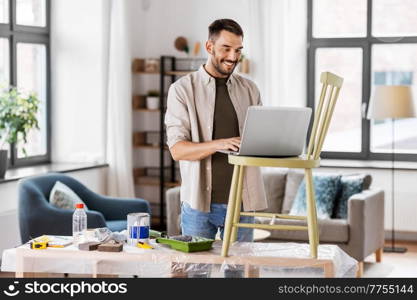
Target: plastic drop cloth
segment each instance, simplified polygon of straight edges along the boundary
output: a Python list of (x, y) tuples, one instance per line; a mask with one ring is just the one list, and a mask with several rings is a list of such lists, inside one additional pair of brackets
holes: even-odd
[(213, 250), (203, 252), (185, 253), (173, 250), (168, 247), (151, 240), (152, 250), (125, 245), (123, 251), (118, 253), (91, 251), (80, 251), (76, 246), (72, 245), (62, 248), (49, 248), (45, 250), (31, 250), (28, 245), (23, 245), (17, 248), (8, 249), (3, 252), (1, 270), (7, 272), (14, 272), (18, 271), (27, 272), (84, 274), (88, 276), (92, 274), (109, 274), (124, 277), (136, 276), (141, 277), (325, 277), (322, 261), (333, 262), (334, 277), (354, 277), (357, 269), (357, 261), (349, 256), (336, 245), (320, 245), (318, 249), (318, 260), (309, 258), (309, 245), (300, 243), (234, 243), (229, 249), (229, 257), (225, 258), (220, 256), (222, 245), (220, 241), (213, 242)]

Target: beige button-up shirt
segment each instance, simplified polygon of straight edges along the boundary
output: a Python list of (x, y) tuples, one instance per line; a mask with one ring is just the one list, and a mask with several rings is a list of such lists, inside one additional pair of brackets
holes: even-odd
[[(189, 74), (181, 78), (174, 83), (169, 88), (165, 121), (167, 136), (167, 143), (170, 148), (180, 141), (189, 141), (198, 143), (212, 141), (214, 111), (216, 90), (215, 79), (206, 72), (202, 65), (198, 71)], [(210, 212), (212, 179), (211, 164), (211, 156), (199, 161), (180, 161), (180, 171), (182, 181), (180, 195), (181, 201), (185, 201), (194, 209), (206, 212)], [(236, 74), (232, 74), (229, 78), (227, 84), (230, 97), (238, 118), (239, 130), (241, 136), (248, 107), (252, 105), (261, 105), (260, 94), (258, 89), (252, 81)], [(267, 208), (267, 204), (260, 169), (256, 167), (246, 167), (245, 171), (242, 197), (243, 207), (245, 211), (261, 210)]]

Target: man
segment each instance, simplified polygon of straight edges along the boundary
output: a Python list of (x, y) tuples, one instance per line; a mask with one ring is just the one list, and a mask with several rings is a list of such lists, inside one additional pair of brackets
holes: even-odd
[[(229, 19), (221, 19), (213, 22), (209, 27), (209, 36), (205, 46), (208, 53), (207, 62), (196, 71), (181, 78), (170, 86), (165, 121), (167, 133), (167, 142), (173, 159), (180, 162), (180, 169), (182, 181), (181, 190), (181, 226), (183, 235), (200, 236), (214, 239), (219, 229), (222, 239), (233, 167), (228, 164), (227, 155), (217, 152), (219, 150), (239, 150), (241, 135), (247, 110), (250, 105), (261, 105), (260, 94), (255, 84), (251, 81), (233, 73), (239, 61), (243, 47), (243, 32), (239, 24)], [(245, 174), (242, 201), (244, 211), (262, 210), (267, 207), (265, 194), (259, 168), (247, 167)], [(253, 238), (253, 229), (239, 228), (237, 240), (250, 242)], [(242, 217), (241, 221), (247, 223), (253, 222), (253, 217)]]

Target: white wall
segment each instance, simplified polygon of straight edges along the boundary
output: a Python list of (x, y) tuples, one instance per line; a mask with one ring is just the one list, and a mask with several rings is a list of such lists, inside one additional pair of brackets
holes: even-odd
[[(18, 187), (19, 181), (8, 182), (0, 184), (0, 198), (1, 202), (0, 211), (0, 226), (1, 230), (0, 241), (0, 254), (6, 249), (14, 247), (20, 244), (20, 234), (17, 211), (18, 205)], [(73, 177), (95, 192), (102, 194), (107, 194), (107, 188), (106, 184), (107, 180), (107, 168), (96, 168), (87, 170), (65, 173), (68, 175)]]
[[(183, 36), (187, 38), (192, 48), (195, 42), (199, 41), (203, 43), (207, 40), (207, 28), (210, 23), (216, 19), (221, 18), (231, 18), (237, 21), (241, 25), (244, 30), (248, 28), (249, 19), (248, 21), (249, 14), (246, 0), (214, 0), (210, 1), (182, 0), (171, 1), (167, 0), (135, 1), (131, 1), (132, 8), (133, 28), (140, 38), (135, 41), (133, 48), (133, 53), (143, 55), (147, 57), (157, 57), (163, 54), (167, 55), (186, 56), (184, 53), (181, 53), (174, 48), (174, 41), (176, 37)], [(149, 7), (145, 10), (141, 4), (149, 1)], [(251, 37), (245, 37), (245, 42)]]
[(105, 157), (105, 123), (107, 58), (108, 20), (108, 0), (91, 0), (87, 1), (79, 0), (53, 0), (51, 4), (51, 62), (52, 122), (52, 161), (57, 162), (86, 162), (103, 161)]

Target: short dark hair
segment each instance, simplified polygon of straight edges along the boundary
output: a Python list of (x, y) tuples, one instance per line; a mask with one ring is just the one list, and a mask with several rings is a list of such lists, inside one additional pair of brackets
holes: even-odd
[(208, 29), (209, 29), (209, 33), (208, 38), (212, 40), (213, 40), (219, 35), (222, 30), (226, 30), (227, 31), (243, 37), (244, 36), (243, 31), (241, 27), (238, 23), (231, 19), (218, 19), (211, 23)]

